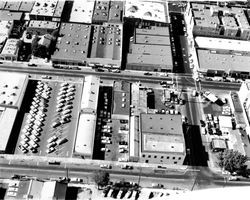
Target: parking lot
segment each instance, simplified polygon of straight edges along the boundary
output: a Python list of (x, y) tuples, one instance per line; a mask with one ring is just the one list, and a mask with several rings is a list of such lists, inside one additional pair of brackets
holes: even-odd
[(33, 94), (31, 101), (28, 105), (27, 113), (25, 113), (16, 149), (16, 153), (32, 154), (46, 156), (54, 156), (71, 157), (72, 149), (74, 144), (78, 118), (79, 106), (78, 102), (80, 102), (82, 88), (82, 84), (73, 82), (59, 82), (51, 80), (46, 80), (32, 81), (35, 86), (35, 92), (31, 93)]
[(107, 123), (111, 121), (111, 115), (112, 95), (112, 87), (100, 87), (99, 94), (98, 102), (97, 119), (97, 123), (95, 135), (95, 140), (93, 154), (93, 159), (105, 160), (104, 159), (105, 150), (103, 151), (100, 150), (103, 148), (105, 148), (105, 144), (101, 143), (101, 137), (106, 136), (104, 137), (108, 137), (111, 135), (111, 131), (106, 131), (104, 135), (103, 130), (103, 126), (107, 125)]

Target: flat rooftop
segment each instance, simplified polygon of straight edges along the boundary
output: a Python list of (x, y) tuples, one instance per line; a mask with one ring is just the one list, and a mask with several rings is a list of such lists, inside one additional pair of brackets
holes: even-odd
[(197, 51), (199, 63), (201, 69), (212, 70), (234, 71), (243, 72), (249, 72), (249, 70), (250, 56), (237, 55), (221, 54), (215, 53), (211, 53), (211, 51), (207, 50), (198, 49)]
[(147, 35), (162, 36), (169, 37), (169, 27), (165, 27), (151, 26), (152, 27), (142, 28), (136, 28), (135, 31), (136, 35), (139, 34), (143, 35)]
[(21, 105), (22, 99), (26, 89), (28, 81), (27, 75), (26, 74), (12, 73), (5, 72), (1, 72), (0, 75), (0, 94), (1, 92), (0, 99), (0, 105), (3, 106), (19, 107)]
[(0, 152), (4, 152), (6, 149), (9, 139), (16, 117), (17, 113), (17, 109), (10, 108), (0, 107), (0, 125), (1, 133), (0, 148)]
[(21, 12), (12, 12), (8, 10), (0, 10), (0, 19), (4, 21), (11, 21), (13, 20), (20, 21), (22, 17), (23, 13)]
[(118, 81), (114, 83), (113, 100), (113, 114), (124, 115), (129, 115), (130, 105), (130, 84), (127, 82), (120, 81), (122, 82), (120, 82)]
[(64, 7), (65, 0), (36, 0), (32, 9), (30, 13), (32, 15), (54, 17), (61, 17), (62, 12)]
[(182, 126), (181, 115), (177, 115), (159, 114), (141, 114), (141, 130), (142, 132), (153, 133), (160, 133), (168, 135), (181, 135), (182, 137), (183, 133)]
[(121, 60), (122, 54), (121, 56), (122, 48), (122, 40), (123, 28), (121, 24), (107, 24), (103, 25), (94, 25), (93, 28), (93, 33), (91, 49), (90, 54), (90, 58), (102, 58), (102, 60), (107, 59), (113, 61), (111, 60), (116, 60), (120, 62), (121, 62)]
[(71, 12), (69, 21), (71, 22), (86, 23), (92, 23), (92, 18), (95, 2), (96, 1), (82, 0), (76, 0), (75, 2), (74, 0), (73, 6)]
[(52, 56), (52, 60), (63, 60), (71, 62), (77, 62), (81, 63), (85, 61), (87, 57), (89, 44), (90, 36), (91, 26), (89, 25), (74, 23), (62, 23), (60, 29), (59, 34), (62, 37), (58, 37), (58, 38), (56, 46), (56, 50)]
[(97, 109), (98, 100), (100, 83), (100, 77), (94, 76), (86, 76), (84, 81), (84, 85), (82, 94), (81, 103), (81, 110), (84, 112), (89, 112), (96, 113)]
[(84, 114), (80, 114), (78, 125), (77, 133), (76, 138), (74, 150), (74, 153), (78, 154), (92, 157), (94, 145), (95, 130), (96, 122), (96, 115), (83, 113)]
[(209, 49), (228, 50), (244, 52), (246, 51), (250, 51), (250, 41), (236, 40), (232, 39), (228, 39), (209, 37), (201, 37), (197, 36), (199, 37), (195, 37), (195, 41), (198, 48)]
[[(222, 7), (214, 5), (203, 4), (195, 3), (191, 3), (195, 24), (199, 26), (208, 27), (217, 27), (219, 24), (227, 29), (235, 29), (239, 28), (244, 29), (250, 29), (250, 26), (246, 16), (244, 12), (244, 8), (236, 7), (230, 7), (232, 8), (226, 7)], [(222, 13), (221, 18), (222, 24), (220, 24), (218, 13)]]
[(122, 1), (111, 1), (110, 4), (109, 16), (107, 17), (109, 17), (108, 21), (111, 22), (122, 22), (123, 14), (123, 10), (124, 2)]
[(185, 144), (183, 138), (179, 136), (172, 136), (160, 134), (143, 133), (142, 138), (142, 151), (158, 152), (167, 153), (165, 152), (177, 153), (181, 153), (185, 152)]
[(166, 3), (162, 2), (141, 1), (135, 0), (126, 0), (125, 5), (124, 16), (130, 18), (136, 18), (153, 21), (167, 23), (169, 22), (169, 19), (166, 17), (168, 16), (167, 12)]
[(154, 152), (163, 153), (169, 152), (174, 153), (185, 153), (185, 142), (182, 127), (181, 115), (155, 114), (141, 114), (141, 123), (142, 145), (142, 151)]

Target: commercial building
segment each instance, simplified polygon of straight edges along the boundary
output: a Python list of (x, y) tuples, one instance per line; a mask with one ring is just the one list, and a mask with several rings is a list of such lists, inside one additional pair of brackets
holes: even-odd
[(169, 27), (148, 26), (150, 27), (136, 28), (134, 35), (131, 39), (130, 48), (129, 52), (127, 56), (127, 63), (126, 68), (134, 70), (153, 71), (167, 71), (171, 72), (173, 67), (172, 52), (170, 44)]
[(236, 55), (244, 55), (250, 56), (250, 41), (241, 40), (227, 39), (223, 38), (205, 37), (198, 36), (196, 37), (195, 38), (195, 44), (197, 48), (202, 49), (206, 49), (210, 50), (215, 53), (220, 53)]
[(91, 27), (90, 25), (75, 23), (62, 23), (60, 28), (59, 35), (58, 39), (57, 40), (56, 49), (54, 53), (51, 57), (51, 60), (56, 64), (80, 65), (84, 65), (86, 63), (86, 59), (88, 54), (90, 37)]
[(169, 23), (169, 21), (167, 9), (167, 4), (163, 2), (144, 1), (134, 0), (126, 0), (125, 2), (124, 17), (129, 18), (133, 18), (147, 20), (156, 22)]
[(245, 113), (245, 123), (248, 128), (245, 129), (248, 131), (248, 135), (250, 136), (249, 126), (250, 120), (250, 83), (248, 82), (243, 82), (240, 89), (238, 93), (238, 95), (241, 105), (243, 109), (243, 113)]
[(102, 25), (94, 25), (93, 28), (93, 34), (91, 40), (90, 52), (90, 56), (88, 59), (88, 63), (90, 64), (94, 64), (103, 65), (104, 67), (111, 68), (119, 68), (121, 67), (122, 57), (122, 46), (123, 42), (122, 38), (123, 34), (123, 28), (122, 24), (108, 23), (106, 23)]
[(123, 9), (124, 5), (123, 1), (119, 1), (111, 0), (110, 3), (109, 17), (108, 21), (110, 22), (117, 23), (122, 22), (123, 16)]
[(16, 20), (14, 21), (19, 21), (21, 20), (23, 16), (23, 12), (14, 12), (7, 10), (0, 10), (0, 19), (3, 21), (12, 21)]
[(2, 21), (1, 19), (0, 24), (0, 44), (2, 44), (9, 36), (13, 27), (13, 21)]
[(185, 142), (182, 127), (181, 115), (154, 114), (146, 114), (142, 113), (140, 117), (141, 141), (140, 158), (140, 162), (150, 163), (165, 164), (175, 164), (182, 165), (184, 161), (186, 155)]
[(15, 128), (13, 127), (16, 117), (17, 113), (17, 109), (5, 107), (0, 107), (0, 128), (1, 132), (0, 149), (0, 153), (6, 153), (8, 144), (12, 131)]
[(92, 159), (93, 154), (94, 142), (95, 135), (96, 119), (96, 115), (92, 114), (85, 113), (81, 113), (79, 119), (77, 132), (74, 150), (74, 155), (85, 159)]
[(23, 97), (27, 87), (28, 82), (28, 78), (26, 74), (11, 73), (5, 72), (1, 72), (0, 75), (0, 106), (6, 107), (17, 108), (19, 111), (22, 101), (23, 101)]
[(226, 149), (227, 149), (227, 144), (225, 140), (223, 139), (217, 138), (213, 138), (211, 142), (211, 147), (214, 152), (223, 151)]
[(121, 81), (116, 81), (114, 82), (113, 93), (113, 103), (112, 114), (112, 118), (117, 119), (127, 119), (129, 118), (130, 106), (130, 84), (129, 82)]
[(42, 35), (50, 33), (52, 33), (54, 30), (59, 28), (59, 22), (46, 21), (36, 20), (31, 20), (30, 19), (29, 24), (27, 28), (27, 32), (32, 34), (33, 36), (33, 34)]
[(57, 21), (61, 21), (61, 18), (65, 3), (65, 0), (36, 0), (32, 9), (30, 13), (30, 19), (37, 20), (42, 20)]
[(96, 1), (95, 3), (93, 16), (92, 17), (92, 22), (95, 23), (100, 24), (104, 22), (107, 22), (108, 20), (109, 15), (109, 11), (110, 1)]
[(86, 76), (84, 81), (84, 85), (82, 94), (81, 103), (81, 112), (84, 113), (91, 113), (96, 114), (97, 110), (98, 101), (99, 93), (100, 81), (100, 77), (94, 76)]
[(248, 78), (250, 70), (249, 69), (250, 56), (240, 55), (241, 54), (236, 54), (228, 55), (230, 54), (221, 53), (211, 50), (197, 49), (197, 52), (199, 64), (200, 69), (199, 70), (200, 72), (211, 75), (216, 75), (221, 76), (225, 74), (226, 74), (232, 77), (241, 78)]
[(96, 1), (82, 0), (77, 0), (73, 2), (73, 4), (71, 12), (69, 21), (71, 22), (84, 23), (92, 23), (92, 18), (95, 2)]
[(36, 199), (44, 199), (48, 200), (59, 199), (65, 199), (66, 196), (67, 184), (54, 181), (42, 182), (43, 181), (31, 180), (20, 181), (18, 180), (11, 180), (11, 182), (10, 182), (4, 199), (17, 199), (21, 200)]
[(19, 51), (17, 44), (19, 40), (20, 39), (7, 39), (7, 40), (1, 52), (0, 56), (0, 60), (15, 61), (17, 61), (18, 53), (18, 49)]
[(0, 9), (2, 10), (17, 11), (30, 12), (33, 6), (35, 1), (33, 0), (26, 0), (12, 1), (4, 0), (6, 1), (1, 1), (0, 5)]
[(186, 13), (189, 17), (190, 21), (187, 22), (192, 26), (194, 35), (215, 36), (220, 37), (235, 38), (245, 40), (250, 40), (250, 27), (249, 23), (246, 9), (238, 7), (222, 7), (214, 5), (203, 4), (195, 3), (188, 4)]

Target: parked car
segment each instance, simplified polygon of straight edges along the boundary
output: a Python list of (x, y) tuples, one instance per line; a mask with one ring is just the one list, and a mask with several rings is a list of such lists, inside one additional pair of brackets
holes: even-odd
[(112, 166), (108, 164), (101, 164), (100, 166), (101, 168), (110, 169), (112, 168)]

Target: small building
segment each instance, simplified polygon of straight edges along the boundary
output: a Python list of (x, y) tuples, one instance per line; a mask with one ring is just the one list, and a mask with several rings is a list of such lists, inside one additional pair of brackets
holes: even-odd
[(15, 73), (1, 72), (0, 75), (0, 94), (1, 92), (0, 99), (0, 106), (13, 108), (20, 109), (27, 86), (28, 82), (28, 78), (26, 74)]
[(31, 20), (42, 20), (47, 21), (45, 20), (51, 21), (55, 21), (59, 22), (61, 21), (62, 13), (64, 8), (65, 2), (65, 0), (36, 0), (31, 11), (29, 15)]
[(96, 1), (94, 8), (94, 10), (92, 18), (92, 23), (101, 24), (104, 22), (107, 22), (108, 20), (109, 15), (109, 11), (110, 1)]
[(4, 199), (17, 199), (21, 200), (34, 199), (41, 199), (41, 192), (44, 184), (45, 183), (40, 181), (34, 180), (21, 180), (23, 181), (15, 180), (11, 180), (9, 183), (7, 191)]
[(15, 180), (11, 180), (8, 186), (8, 188), (4, 199), (17, 199), (21, 200), (36, 199), (44, 199), (48, 200), (59, 199), (65, 199), (66, 196), (67, 184), (54, 181), (50, 181), (46, 182), (34, 180), (30, 179), (32, 180), (21, 180), (23, 181)]
[(112, 118), (119, 119), (124, 119), (124, 117), (128, 119), (130, 110), (130, 89), (130, 83), (125, 81), (116, 81), (114, 82), (113, 93), (113, 101), (112, 114)]
[(8, 37), (9, 37), (13, 27), (13, 21), (4, 21), (0, 20), (0, 44), (3, 44)]
[(60, 199), (61, 200), (66, 198), (67, 183), (60, 183), (56, 181), (47, 181), (49, 182), (44, 182), (44, 184), (41, 193), (41, 199), (52, 200), (56, 199)]
[(0, 56), (0, 60), (13, 61), (17, 61), (18, 55), (18, 50), (19, 50), (17, 46), (17, 44), (19, 40), (20, 39), (7, 39), (7, 40), (1, 52)]
[(123, 18), (123, 12), (124, 2), (122, 1), (111, 0), (110, 2), (110, 6), (108, 18), (108, 22), (117, 23), (122, 22)]
[(186, 156), (186, 152), (184, 136), (183, 132), (182, 127), (181, 115), (154, 114), (141, 114), (140, 118), (141, 130), (140, 158), (140, 162), (162, 164), (175, 164), (182, 165)]
[(167, 10), (166, 6), (167, 4), (163, 2), (144, 1), (134, 0), (126, 0), (125, 2), (124, 17), (132, 19), (139, 19), (153, 21), (158, 22), (167, 23), (169, 22)]
[(0, 19), (3, 21), (21, 21), (21, 20), (23, 16), (23, 12), (14, 12), (6, 10), (0, 10)]
[(232, 120), (231, 116), (222, 116), (222, 115), (218, 117), (219, 119), (219, 124), (220, 128), (230, 128), (231, 130), (232, 126)]
[(73, 5), (71, 10), (69, 22), (84, 23), (92, 24), (92, 18), (95, 2), (96, 1), (82, 0), (77, 0), (73, 2)]
[(84, 82), (83, 90), (82, 94), (81, 103), (81, 112), (85, 113), (89, 113), (96, 114), (99, 94), (100, 81), (100, 77), (94, 76), (86, 76)]
[(34, 34), (36, 34), (40, 36), (41, 35), (48, 34), (48, 33), (50, 34), (55, 30), (59, 28), (59, 22), (47, 21), (35, 20), (31, 20), (30, 19), (29, 24), (27, 28), (27, 32), (33, 35)]
[(74, 156), (79, 157), (86, 159), (92, 159), (93, 154), (94, 142), (95, 135), (96, 119), (96, 115), (92, 114), (85, 113), (81, 113), (79, 119), (78, 125), (77, 132), (74, 149)]
[(213, 152), (224, 151), (226, 148), (227, 150), (227, 145), (225, 139), (213, 138), (211, 142), (211, 145)]

